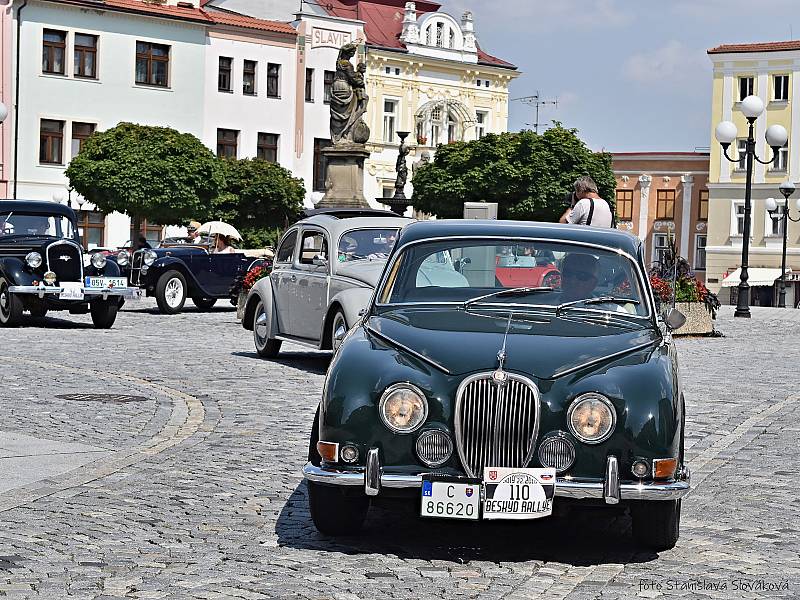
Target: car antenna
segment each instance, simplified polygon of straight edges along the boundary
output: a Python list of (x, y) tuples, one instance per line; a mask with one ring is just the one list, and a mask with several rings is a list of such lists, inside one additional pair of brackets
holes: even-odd
[(504, 335), (502, 348), (500, 350), (497, 355), (497, 358), (499, 362), (498, 370), (502, 372), (507, 355), (506, 351), (507, 339), (511, 324), (513, 315), (513, 311), (510, 311), (508, 317), (506, 329)]

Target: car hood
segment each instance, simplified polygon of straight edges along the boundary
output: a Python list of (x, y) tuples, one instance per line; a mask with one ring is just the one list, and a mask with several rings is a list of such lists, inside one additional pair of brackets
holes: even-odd
[[(660, 333), (649, 324), (625, 326), (616, 326), (597, 323), (572, 315), (556, 319), (552, 314), (547, 317), (534, 317), (530, 315), (512, 320), (507, 339), (505, 369), (527, 374), (537, 379), (550, 379), (648, 347), (661, 341)], [(371, 316), (366, 323), (367, 329), (389, 342), (427, 359), (452, 375), (459, 375), (498, 367), (498, 353), (502, 347), (508, 320), (508, 313), (492, 312), (472, 313), (450, 309), (404, 309)]]
[(376, 286), (386, 264), (386, 259), (381, 259), (367, 260), (365, 259), (337, 265), (336, 274), (340, 276), (352, 278), (367, 284), (371, 287)]

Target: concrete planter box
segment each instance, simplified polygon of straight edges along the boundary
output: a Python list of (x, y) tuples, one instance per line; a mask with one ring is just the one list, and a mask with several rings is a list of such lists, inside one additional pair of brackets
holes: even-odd
[(239, 293), (237, 304), (237, 320), (241, 321), (244, 317), (245, 305), (248, 293), (243, 291)]
[(701, 335), (713, 333), (713, 322), (711, 313), (706, 309), (704, 304), (700, 302), (677, 302), (675, 308), (685, 315), (687, 320), (684, 326), (675, 331), (673, 335)]

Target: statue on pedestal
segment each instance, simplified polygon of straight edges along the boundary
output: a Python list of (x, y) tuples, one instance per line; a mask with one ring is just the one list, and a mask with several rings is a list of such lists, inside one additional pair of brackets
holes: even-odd
[(369, 99), (365, 89), (365, 80), (366, 64), (362, 61), (355, 68), (351, 61), (357, 51), (357, 44), (349, 43), (341, 48), (337, 59), (336, 68), (330, 99), (330, 119), (331, 139), (335, 145), (346, 143), (355, 144), (364, 144), (369, 140), (370, 131), (362, 117), (366, 113)]

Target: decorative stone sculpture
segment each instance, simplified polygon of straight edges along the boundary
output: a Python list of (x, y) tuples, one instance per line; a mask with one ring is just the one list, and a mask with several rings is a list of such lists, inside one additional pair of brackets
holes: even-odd
[(399, 199), (405, 199), (406, 197), (404, 191), (407, 182), (408, 170), (406, 158), (410, 152), (410, 148), (405, 144), (405, 140), (409, 133), (410, 132), (397, 132), (397, 134), (401, 140), (398, 157), (396, 163), (396, 168), (397, 176), (395, 184), (395, 191), (394, 198)]
[(366, 113), (369, 100), (365, 87), (365, 79), (366, 65), (363, 61), (354, 67), (351, 60), (357, 51), (357, 44), (349, 43), (341, 48), (338, 56), (330, 101), (330, 119), (331, 139), (335, 145), (346, 143), (364, 144), (369, 140), (370, 131), (362, 117)]

